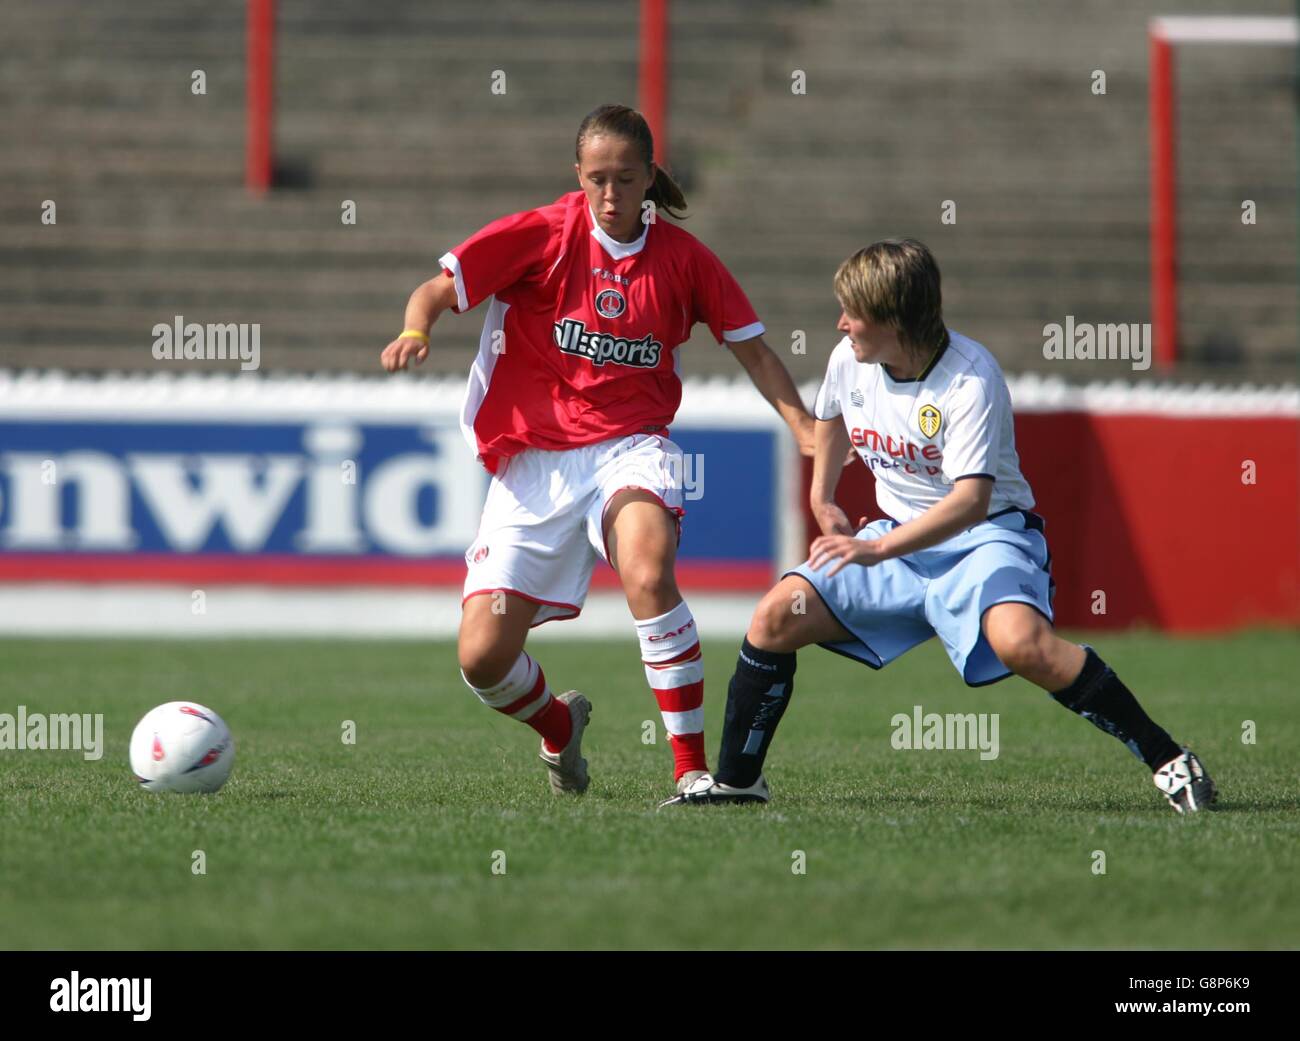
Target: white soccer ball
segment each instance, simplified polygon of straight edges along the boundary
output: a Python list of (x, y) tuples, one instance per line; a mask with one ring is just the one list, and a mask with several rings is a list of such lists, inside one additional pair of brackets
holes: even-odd
[(131, 738), (129, 755), (131, 766), (142, 788), (152, 791), (166, 791), (184, 793), (214, 793), (225, 783), (232, 769), (235, 753), (234, 739), (226, 723), (212, 710), (193, 702), (179, 701), (161, 705), (148, 712), (135, 727)]

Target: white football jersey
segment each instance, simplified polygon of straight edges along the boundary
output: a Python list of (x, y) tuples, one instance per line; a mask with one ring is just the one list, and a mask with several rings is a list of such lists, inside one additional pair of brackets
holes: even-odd
[(989, 514), (1012, 508), (1029, 509), (1034, 505), (1032, 493), (1018, 466), (1009, 391), (998, 364), (988, 350), (974, 340), (950, 331), (948, 343), (916, 379), (895, 380), (881, 364), (857, 362), (847, 335), (833, 350), (813, 411), (820, 421), (842, 416), (854, 448), (875, 476), (878, 506), (899, 523), (913, 519), (941, 500), (961, 477), (980, 475), (994, 478)]

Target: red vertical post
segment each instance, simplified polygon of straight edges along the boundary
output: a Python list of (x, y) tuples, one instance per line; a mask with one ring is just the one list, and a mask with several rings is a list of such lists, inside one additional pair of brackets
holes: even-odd
[(1155, 359), (1158, 367), (1167, 369), (1174, 365), (1177, 355), (1178, 331), (1176, 243), (1176, 170), (1174, 93), (1172, 44), (1153, 26), (1150, 31), (1150, 72), (1149, 93), (1151, 193), (1151, 301)]
[(656, 145), (655, 162), (666, 166), (668, 151), (666, 94), (667, 90), (668, 6), (668, 0), (641, 0), (640, 25), (639, 106), (648, 123)]
[(275, 0), (247, 0), (246, 35), (246, 154), (245, 175), (246, 189), (255, 194), (262, 194), (271, 187), (273, 162), (272, 144)]

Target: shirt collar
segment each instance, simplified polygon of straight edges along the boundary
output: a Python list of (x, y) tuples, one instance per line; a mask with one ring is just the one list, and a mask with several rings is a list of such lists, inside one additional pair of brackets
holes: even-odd
[(639, 253), (644, 247), (651, 222), (644, 223), (642, 235), (631, 243), (619, 242), (606, 233), (596, 220), (594, 213), (588, 205), (588, 212), (591, 218), (591, 234), (614, 260), (621, 260)]
[(882, 370), (891, 383), (897, 384), (916, 383), (922, 382), (932, 373), (948, 350), (951, 340), (950, 334), (945, 327), (944, 338), (940, 345), (919, 374), (915, 377), (900, 379), (893, 377), (886, 366), (881, 365)]

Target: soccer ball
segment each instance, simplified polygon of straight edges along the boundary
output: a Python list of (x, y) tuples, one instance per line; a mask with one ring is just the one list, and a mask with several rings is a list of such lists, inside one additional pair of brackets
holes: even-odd
[(131, 766), (142, 788), (151, 791), (166, 791), (183, 793), (216, 792), (226, 781), (233, 765), (235, 750), (233, 737), (226, 723), (212, 710), (192, 702), (178, 701), (164, 704), (153, 709), (140, 720), (131, 737), (129, 755)]

